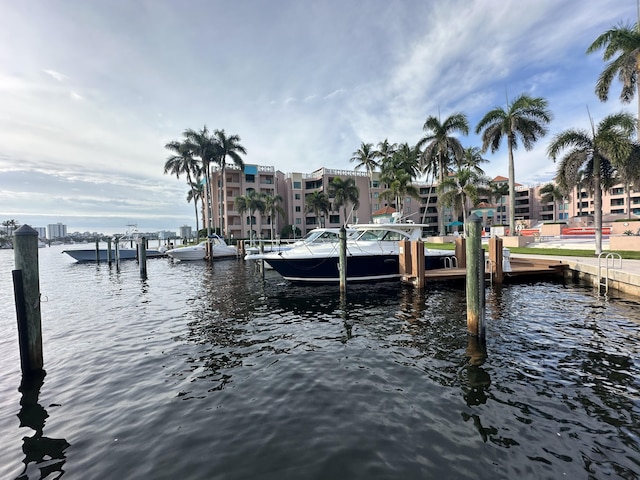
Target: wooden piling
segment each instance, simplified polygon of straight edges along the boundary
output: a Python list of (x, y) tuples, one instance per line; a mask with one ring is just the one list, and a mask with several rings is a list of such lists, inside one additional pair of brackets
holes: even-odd
[(107, 262), (110, 267), (112, 263), (112, 242), (111, 238), (108, 238), (107, 241)]
[(503, 240), (499, 237), (491, 237), (489, 240), (489, 258), (492, 270), (492, 278), (494, 283), (498, 284), (502, 284), (504, 279), (503, 266)]
[(482, 248), (481, 229), (481, 219), (473, 214), (465, 226), (466, 234), (466, 291), (467, 313), (467, 323), (468, 333), (477, 336), (484, 337), (484, 252)]
[(412, 275), (411, 248), (411, 242), (408, 240), (399, 240), (399, 272), (404, 282)]
[(425, 287), (425, 258), (424, 243), (419, 240), (417, 241), (411, 242), (411, 256), (412, 274), (414, 286), (421, 289)]
[(14, 232), (14, 258), (16, 270), (14, 270), (14, 286), (18, 324), (21, 361), (23, 374), (31, 374), (43, 370), (42, 337), (39, 280), (38, 251), (38, 233), (28, 225), (24, 225)]
[(99, 264), (100, 260), (100, 255), (99, 240), (96, 240), (95, 244), (96, 252), (96, 263)]
[(119, 266), (120, 260), (120, 249), (119, 238), (116, 237), (115, 240), (115, 260), (116, 266)]
[(139, 246), (139, 264), (140, 274), (141, 278), (147, 278), (147, 267), (146, 262), (147, 258), (146, 256), (147, 244), (146, 238), (142, 236)]
[(340, 228), (339, 237), (339, 268), (340, 290), (341, 293), (345, 293), (347, 285), (347, 264), (346, 231), (344, 225)]
[(466, 268), (466, 245), (465, 238), (461, 237), (457, 237), (455, 240), (455, 256), (457, 260), (457, 264), (458, 268)]

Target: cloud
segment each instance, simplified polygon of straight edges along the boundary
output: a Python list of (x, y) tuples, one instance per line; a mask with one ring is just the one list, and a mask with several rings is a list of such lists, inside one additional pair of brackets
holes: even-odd
[(43, 70), (43, 72), (50, 76), (59, 82), (64, 82), (69, 79), (69, 77), (61, 73), (54, 70)]

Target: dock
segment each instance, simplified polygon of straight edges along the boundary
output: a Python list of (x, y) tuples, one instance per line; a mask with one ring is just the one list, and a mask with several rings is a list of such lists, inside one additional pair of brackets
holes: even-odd
[[(550, 276), (563, 277), (565, 270), (570, 266), (560, 261), (524, 258), (514, 258), (510, 260), (511, 267), (511, 271), (507, 272), (503, 272), (503, 282), (507, 282), (511, 279), (522, 279), (522, 277), (531, 277), (536, 278)], [(453, 281), (464, 280), (466, 277), (466, 268), (443, 268), (426, 270), (424, 275), (426, 283), (442, 281)], [(485, 276), (489, 281), (492, 281), (495, 273), (492, 269), (487, 269)], [(410, 280), (406, 277), (405, 281)]]

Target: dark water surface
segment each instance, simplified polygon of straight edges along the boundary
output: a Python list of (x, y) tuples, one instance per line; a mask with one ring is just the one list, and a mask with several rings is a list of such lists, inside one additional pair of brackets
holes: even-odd
[(294, 287), (268, 271), (264, 283), (244, 261), (177, 263), (164, 259), (148, 260), (148, 280), (140, 280), (136, 262), (124, 262), (119, 271), (104, 264), (75, 264), (55, 247), (39, 250), (46, 377), (21, 387), (12, 281), (13, 252), (0, 249), (0, 479), (375, 479), (640, 478), (640, 301), (628, 298), (599, 299), (589, 287), (548, 283), (513, 285), (487, 290), (487, 359), (481, 366), (472, 365), (467, 354), (464, 290), (460, 287), (429, 287), (424, 294), (395, 284), (350, 287), (346, 304), (341, 306), (336, 287)]

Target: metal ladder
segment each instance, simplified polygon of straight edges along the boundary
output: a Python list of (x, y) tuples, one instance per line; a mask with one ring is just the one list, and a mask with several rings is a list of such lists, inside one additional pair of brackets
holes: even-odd
[(457, 257), (453, 256), (446, 256), (448, 257), (444, 257), (444, 264), (445, 268), (449, 269), (458, 267), (458, 264)]
[[(609, 284), (609, 269), (622, 268), (622, 260), (620, 254), (613, 252), (603, 252), (598, 255), (598, 262), (597, 283), (599, 293), (603, 286), (605, 290), (605, 294), (608, 294)], [(605, 268), (605, 274), (603, 278), (602, 274), (602, 269)], [(604, 265), (601, 264), (604, 259)]]

